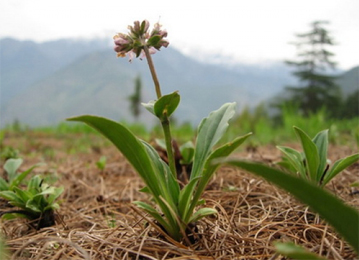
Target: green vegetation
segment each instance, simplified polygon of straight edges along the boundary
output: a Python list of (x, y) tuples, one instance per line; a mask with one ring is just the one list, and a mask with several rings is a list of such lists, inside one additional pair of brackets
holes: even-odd
[(302, 153), (289, 147), (279, 146), (276, 147), (285, 155), (284, 160), (278, 163), (280, 165), (290, 172), (299, 175), (302, 179), (307, 179), (321, 186), (325, 186), (329, 181), (342, 171), (354, 163), (359, 160), (359, 153), (354, 154), (345, 158), (338, 160), (330, 167), (327, 157), (328, 149), (328, 130), (324, 130), (320, 132), (311, 140), (309, 136), (299, 128), (293, 127), (301, 143), (303, 151)]
[(141, 208), (157, 220), (159, 224), (167, 233), (172, 238), (178, 241), (184, 239), (188, 241), (188, 237), (193, 231), (189, 228), (197, 221), (205, 216), (217, 213), (215, 209), (209, 208), (202, 208), (196, 211), (195, 207), (205, 202), (200, 198), (210, 179), (220, 164), (212, 164), (212, 161), (220, 157), (228, 156), (246, 140), (250, 134), (237, 138), (231, 142), (214, 149), (214, 147), (222, 137), (228, 126), (228, 122), (234, 114), (235, 108), (235, 103), (223, 105), (219, 110), (213, 112), (206, 118), (202, 122), (198, 130), (197, 138), (193, 158), (193, 165), (189, 181), (181, 190), (177, 181), (176, 176), (166, 163), (163, 162), (154, 148), (147, 143), (137, 138), (125, 127), (115, 122), (103, 118), (91, 116), (83, 116), (69, 119), (72, 121), (78, 121), (86, 123), (96, 129), (111, 141), (121, 152), (133, 166), (146, 184), (142, 191), (151, 195), (154, 201), (161, 210), (160, 211), (148, 204), (143, 202), (134, 202)]
[(336, 229), (338, 233), (342, 235), (353, 248), (357, 252), (359, 252), (359, 233), (355, 231), (359, 229), (359, 212), (354, 208), (347, 205), (336, 197), (317, 185), (300, 178), (281, 171), (272, 167), (269, 167), (258, 163), (242, 161), (233, 159), (234, 160), (227, 160), (228, 164), (238, 167), (261, 177), (285, 190), (298, 199), (309, 206), (328, 222), (332, 226)]
[(295, 71), (293, 73), (300, 81), (300, 86), (292, 86), (286, 88), (291, 91), (292, 96), (289, 100), (289, 102), (298, 104), (300, 111), (307, 115), (310, 113), (318, 111), (323, 107), (327, 107), (334, 116), (336, 111), (331, 107), (336, 107), (340, 102), (339, 87), (335, 82), (336, 77), (328, 74), (326, 70), (335, 68), (336, 63), (330, 60), (335, 55), (328, 50), (328, 46), (332, 46), (334, 41), (324, 26), (329, 22), (323, 21), (316, 21), (311, 24), (311, 31), (303, 34), (297, 34), (298, 42), (294, 43), (300, 51), (298, 53), (299, 61), (287, 61), (287, 64), (295, 67)]
[(30, 220), (30, 225), (37, 229), (54, 225), (55, 221), (54, 210), (58, 209), (59, 205), (54, 201), (60, 196), (63, 191), (63, 188), (56, 188), (44, 183), (42, 178), (38, 175), (33, 176), (27, 183), (27, 188), (23, 189), (21, 185), (25, 177), (38, 165), (36, 165), (21, 173), (16, 173), (22, 163), (22, 159), (10, 159), (5, 163), (4, 168), (8, 176), (8, 182), (0, 177), (0, 197), (8, 201), (10, 205), (20, 208), (21, 209), (2, 211), (1, 216), (6, 219), (11, 219), (15, 217), (23, 217)]

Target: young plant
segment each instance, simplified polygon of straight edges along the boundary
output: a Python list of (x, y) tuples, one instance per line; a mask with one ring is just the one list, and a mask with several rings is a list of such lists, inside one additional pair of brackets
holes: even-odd
[(96, 163), (96, 165), (98, 168), (99, 169), (102, 171), (104, 170), (106, 166), (107, 158), (106, 156), (101, 156), (100, 158)]
[[(359, 233), (357, 232), (359, 229), (359, 210), (347, 205), (342, 201), (324, 189), (313, 183), (300, 177), (289, 174), (274, 168), (257, 163), (232, 159), (223, 159), (216, 162), (226, 162), (226, 163), (240, 168), (261, 177), (285, 190), (302, 202), (310, 206), (312, 210), (316, 212), (332, 226), (353, 248), (359, 254)], [(299, 260), (304, 258), (295, 258)]]
[(5, 163), (3, 167), (5, 171), (7, 174), (7, 180), (3, 179), (5, 178), (0, 177), (0, 191), (13, 191), (14, 188), (19, 186), (24, 179), (25, 179), (27, 175), (31, 173), (33, 169), (40, 165), (37, 165), (39, 164), (33, 166), (27, 170), (21, 173), (17, 173), (19, 168), (23, 162), (24, 161), (20, 158), (16, 159), (8, 159)]
[(58, 188), (52, 187), (45, 183), (43, 183), (43, 179), (37, 175), (32, 177), (29, 181), (26, 189), (22, 189), (20, 186), (21, 181), (29, 174), (36, 165), (21, 174), (16, 174), (17, 170), (22, 162), (21, 158), (6, 163), (4, 167), (8, 174), (9, 178), (9, 183), (2, 179), (0, 179), (1, 186), (0, 197), (8, 201), (10, 205), (20, 208), (20, 209), (9, 210), (0, 212), (0, 216), (9, 219), (16, 217), (23, 217), (30, 220), (30, 225), (37, 229), (54, 225), (55, 223), (55, 219), (54, 210), (58, 209), (59, 205), (54, 201), (60, 196), (63, 191), (62, 187)]
[(120, 33), (114, 37), (116, 46), (115, 50), (120, 58), (129, 55), (130, 59), (141, 56), (146, 57), (156, 90), (157, 100), (144, 104), (145, 108), (159, 119), (163, 131), (168, 163), (162, 160), (154, 147), (138, 138), (123, 125), (105, 118), (86, 115), (72, 118), (68, 120), (84, 122), (97, 130), (110, 140), (127, 159), (143, 180), (146, 186), (141, 190), (151, 195), (156, 206), (138, 201), (134, 203), (144, 210), (154, 218), (159, 226), (174, 240), (190, 242), (188, 236), (192, 232), (191, 227), (200, 219), (206, 216), (216, 214), (216, 210), (212, 208), (196, 208), (204, 203), (201, 197), (210, 179), (221, 163), (211, 163), (216, 158), (228, 156), (246, 140), (250, 134), (240, 137), (220, 147), (215, 147), (225, 132), (228, 126), (228, 122), (233, 116), (235, 112), (235, 103), (227, 103), (212, 113), (200, 123), (193, 155), (193, 163), (189, 181), (182, 189), (178, 182), (170, 126), (170, 117), (176, 109), (180, 102), (180, 96), (177, 91), (167, 95), (162, 95), (160, 86), (151, 56), (155, 51), (168, 46), (168, 42), (163, 38), (167, 36), (167, 31), (161, 30), (160, 24), (155, 24), (154, 29), (148, 32), (149, 24), (146, 20), (141, 23), (137, 20), (133, 26), (129, 26), (130, 31), (127, 35)]
[(333, 178), (339, 173), (351, 165), (359, 160), (359, 153), (354, 154), (352, 155), (338, 160), (330, 167), (327, 157), (328, 145), (328, 130), (321, 131), (312, 139), (302, 130), (297, 127), (294, 127), (295, 132), (299, 139), (303, 150), (303, 153), (291, 148), (282, 146), (276, 146), (284, 155), (284, 160), (278, 163), (281, 166), (290, 172), (296, 174), (305, 179), (307, 179), (323, 187)]

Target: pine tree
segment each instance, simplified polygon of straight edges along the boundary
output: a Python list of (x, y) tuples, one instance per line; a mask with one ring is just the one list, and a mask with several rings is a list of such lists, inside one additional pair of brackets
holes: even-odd
[(142, 84), (140, 76), (137, 76), (134, 81), (135, 83), (135, 93), (130, 96), (129, 97), (130, 105), (130, 109), (132, 113), (136, 120), (139, 117), (140, 113), (141, 98), (141, 94)]
[(340, 89), (335, 82), (336, 77), (327, 73), (328, 69), (334, 70), (336, 65), (337, 64), (330, 59), (335, 55), (327, 49), (328, 47), (334, 45), (333, 39), (324, 27), (329, 22), (325, 21), (316, 21), (311, 24), (311, 31), (303, 34), (297, 34), (298, 42), (293, 44), (297, 46), (298, 52), (298, 61), (285, 61), (289, 65), (295, 67), (293, 75), (297, 77), (300, 83), (299, 86), (288, 86), (287, 88), (292, 95), (291, 96), (290, 101), (296, 103), (301, 111), (306, 115), (310, 113), (315, 112), (322, 108), (323, 106), (327, 108), (328, 112), (334, 115), (335, 113), (335, 107), (339, 105), (341, 100), (340, 93)]

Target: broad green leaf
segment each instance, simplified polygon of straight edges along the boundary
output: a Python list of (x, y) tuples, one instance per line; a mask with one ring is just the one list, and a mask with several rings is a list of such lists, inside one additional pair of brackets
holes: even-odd
[(328, 141), (328, 130), (324, 130), (320, 132), (314, 137), (313, 141), (317, 147), (318, 152), (319, 156), (319, 165), (317, 171), (317, 177), (316, 182), (319, 183), (322, 178), (325, 169), (327, 165), (327, 161)]
[(194, 223), (204, 217), (207, 216), (219, 213), (216, 210), (212, 208), (202, 208), (200, 209), (192, 215), (189, 221), (189, 223)]
[(64, 189), (64, 187), (58, 187), (56, 188), (55, 188), (53, 193), (49, 195), (47, 199), (47, 203), (51, 205), (52, 204), (53, 204), (56, 199), (63, 193)]
[(26, 202), (26, 208), (31, 210), (31, 211), (40, 213), (44, 211), (42, 210), (41, 206), (37, 201), (33, 199), (31, 199)]
[(333, 164), (333, 165), (324, 177), (322, 184), (322, 186), (324, 186), (333, 178), (339, 173), (351, 165), (359, 160), (359, 153), (346, 157), (341, 159), (340, 159)]
[(20, 167), (23, 162), (24, 161), (20, 158), (16, 159), (8, 159), (5, 163), (3, 167), (6, 172), (7, 172), (9, 181), (10, 182), (14, 179), (17, 174), (17, 171), (19, 167)]
[(294, 149), (287, 147), (281, 146), (277, 146), (277, 147), (281, 152), (285, 154), (286, 157), (294, 169), (300, 174), (302, 178), (307, 178), (306, 173), (306, 169), (303, 163), (303, 158), (302, 154)]
[(19, 185), (27, 175), (31, 173), (33, 169), (41, 165), (39, 164), (37, 164), (33, 166), (27, 170), (16, 176), (14, 177), (9, 186), (9, 189), (13, 189), (14, 187)]
[(4, 179), (0, 177), (0, 191), (10, 190), (9, 189), (8, 183), (4, 180)]
[(19, 198), (21, 198), (22, 201), (25, 205), (27, 201), (33, 198), (33, 194), (32, 196), (31, 192), (27, 191), (28, 190), (23, 190), (17, 187), (14, 187), (14, 191)]
[(41, 177), (37, 175), (34, 175), (29, 181), (27, 187), (27, 192), (28, 190), (31, 194), (35, 195), (39, 193), (41, 189), (41, 185), (42, 181)]
[(300, 129), (296, 127), (294, 127), (294, 129), (301, 142), (303, 150), (305, 155), (306, 161), (306, 165), (310, 179), (317, 182), (318, 180), (317, 172), (319, 165), (319, 160), (320, 160), (318, 152), (317, 147), (307, 134)]
[[(186, 202), (186, 204), (189, 208), (184, 211), (183, 219), (185, 223), (189, 223), (189, 219), (195, 207), (199, 203), (197, 203), (205, 189), (210, 179), (214, 173), (216, 169), (220, 166), (220, 163), (213, 163), (213, 161), (219, 158), (224, 158), (228, 156), (240, 146), (252, 133), (249, 133), (245, 135), (237, 138), (231, 142), (225, 144), (218, 148), (210, 154), (206, 160), (203, 170), (202, 174), (199, 179), (197, 188), (194, 192), (192, 202)], [(192, 194), (194, 191), (189, 192)], [(188, 199), (192, 199), (189, 196)]]
[(290, 242), (284, 243), (275, 242), (274, 244), (277, 252), (283, 255), (292, 259), (301, 260), (309, 260), (307, 259), (314, 260), (325, 260), (325, 258), (323, 258), (317, 255), (306, 250), (302, 247), (294, 244)]
[(11, 191), (3, 191), (1, 192), (0, 193), (0, 197), (4, 198), (4, 199), (8, 200), (8, 201), (11, 205), (16, 206), (24, 209), (25, 203), (20, 196), (18, 196), (15, 192)]
[(160, 185), (157, 179), (159, 174), (155, 168), (154, 164), (158, 163), (152, 161), (144, 144), (127, 129), (127, 128), (120, 124), (102, 117), (92, 116), (82, 116), (68, 119), (70, 121), (75, 121), (84, 122), (98, 131), (111, 141), (126, 158), (132, 166), (133, 166), (144, 181), (159, 206), (170, 222), (170, 225), (176, 225), (175, 220), (171, 218), (172, 214), (171, 211), (160, 198), (163, 193), (163, 183)]
[(222, 137), (228, 127), (228, 121), (234, 116), (236, 103), (226, 103), (217, 110), (210, 113), (208, 117), (203, 119), (199, 126), (197, 138), (196, 142), (196, 146), (192, 170), (190, 178), (194, 178), (201, 175), (205, 163), (208, 156), (211, 152), (214, 146)]
[(143, 141), (143, 143), (145, 146), (151, 159), (155, 166), (157, 175), (157, 179), (155, 180), (160, 186), (161, 192), (161, 196), (170, 204), (171, 208), (175, 209), (178, 202), (179, 192), (180, 192), (180, 188), (178, 183), (167, 164), (161, 159), (157, 152), (152, 146), (147, 143)]
[(243, 169), (262, 177), (267, 180), (275, 184), (289, 192), (298, 199), (309, 206), (330, 224), (340, 234), (341, 234), (354, 249), (359, 253), (359, 233), (355, 231), (359, 230), (359, 212), (355, 209), (347, 205), (336, 197), (323, 189), (312, 183), (305, 180), (270, 167), (257, 163), (247, 162), (233, 159), (231, 160), (226, 160), (226, 163)]
[(178, 106), (180, 102), (180, 96), (177, 91), (167, 95), (164, 95), (155, 102), (154, 107), (154, 114), (160, 119), (164, 119), (162, 118), (167, 117), (169, 118), (174, 111), (175, 111)]
[(87, 115), (67, 119), (70, 121), (76, 121), (83, 122), (87, 124), (95, 129), (102, 134), (114, 144), (118, 149), (126, 158), (139, 174), (145, 182), (153, 195), (157, 196), (161, 193), (156, 182), (156, 175), (151, 161), (144, 146), (139, 139), (132, 134), (127, 128), (120, 124), (102, 117), (92, 116)]

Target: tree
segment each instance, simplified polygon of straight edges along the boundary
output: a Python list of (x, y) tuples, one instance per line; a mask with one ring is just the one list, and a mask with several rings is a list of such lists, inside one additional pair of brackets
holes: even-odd
[(328, 47), (334, 45), (333, 39), (324, 27), (329, 22), (325, 21), (316, 21), (311, 24), (311, 30), (307, 33), (301, 34), (297, 34), (298, 42), (294, 43), (297, 47), (299, 61), (285, 61), (289, 65), (295, 67), (293, 75), (297, 77), (300, 83), (299, 86), (288, 86), (287, 88), (291, 94), (290, 101), (298, 104), (299, 109), (306, 115), (317, 111), (324, 106), (330, 113), (331, 111), (333, 115), (337, 113), (332, 109), (341, 103), (340, 87), (335, 82), (336, 77), (327, 73), (328, 69), (334, 70), (336, 65), (337, 64), (330, 59), (335, 55), (327, 49)]
[(137, 76), (134, 81), (135, 83), (135, 91), (133, 95), (129, 96), (130, 104), (130, 109), (132, 113), (136, 120), (138, 118), (140, 114), (141, 98), (141, 94), (142, 84), (140, 76)]

